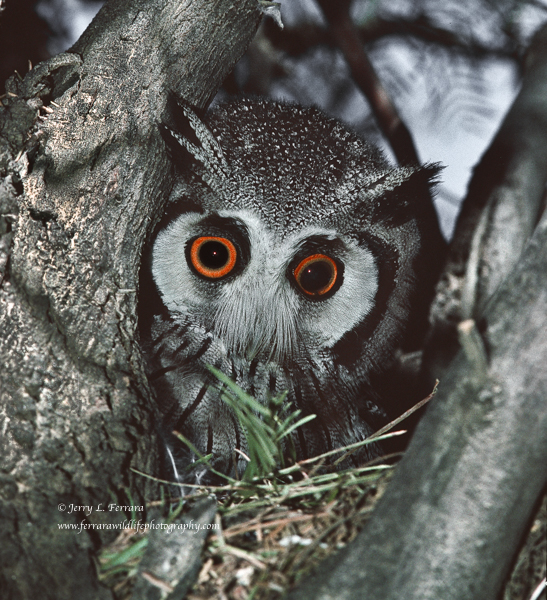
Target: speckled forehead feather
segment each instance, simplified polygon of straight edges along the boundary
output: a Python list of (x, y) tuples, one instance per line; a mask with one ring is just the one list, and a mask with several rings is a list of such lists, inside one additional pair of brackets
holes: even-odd
[(405, 180), (413, 173), (413, 169), (395, 169), (389, 165), (379, 150), (366, 143), (335, 120), (326, 118), (318, 109), (249, 99), (217, 106), (204, 119), (221, 148), (225, 159), (231, 169), (230, 176), (217, 200), (225, 207), (258, 209), (270, 222), (284, 229), (298, 229), (311, 218), (314, 222), (329, 221), (335, 213), (338, 226), (345, 205), (351, 210), (358, 202), (371, 201), (376, 195), (373, 191), (378, 181), (387, 177), (399, 182)]

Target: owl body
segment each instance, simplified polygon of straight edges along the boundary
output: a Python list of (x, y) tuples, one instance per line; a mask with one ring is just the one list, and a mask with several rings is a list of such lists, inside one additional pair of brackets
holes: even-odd
[[(438, 169), (430, 166), (393, 168), (376, 149), (316, 109), (256, 100), (242, 100), (216, 108), (202, 120), (188, 106), (181, 105), (174, 116), (175, 126), (162, 128), (179, 174), (168, 210), (151, 247), (150, 272), (158, 293), (145, 344), (173, 468), (179, 480), (209, 482), (211, 477), (202, 464), (192, 470), (193, 453), (169, 433), (178, 430), (203, 454), (212, 454), (214, 469), (229, 474), (244, 470), (246, 462), (234, 449), (247, 453), (245, 433), (222, 397), (222, 384), (211, 374), (208, 364), (218, 368), (264, 405), (274, 396), (287, 391), (287, 406), (317, 417), (292, 435), (297, 460), (364, 439), (387, 421), (386, 406), (394, 401), (382, 396), (382, 379), (389, 378), (395, 351), (415, 335), (413, 315), (431, 294), (442, 244), (427, 185)], [(370, 444), (351, 457), (355, 464), (377, 456), (379, 448)]]

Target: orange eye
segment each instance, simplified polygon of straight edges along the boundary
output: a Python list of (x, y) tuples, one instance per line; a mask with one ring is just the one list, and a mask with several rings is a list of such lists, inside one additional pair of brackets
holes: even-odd
[(338, 274), (338, 269), (334, 260), (327, 256), (322, 254), (314, 254), (302, 260), (294, 270), (294, 277), (299, 287), (306, 295), (318, 297), (322, 296), (332, 290), (337, 280)]
[(200, 237), (193, 241), (190, 247), (190, 256), (191, 266), (201, 275), (207, 278), (218, 279), (228, 275), (233, 269), (236, 263), (237, 253), (235, 246), (230, 240), (220, 237), (205, 237)]

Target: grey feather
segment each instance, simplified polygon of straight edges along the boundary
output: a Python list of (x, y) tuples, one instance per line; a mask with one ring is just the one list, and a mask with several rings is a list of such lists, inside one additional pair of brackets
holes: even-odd
[[(179, 179), (171, 200), (171, 208), (183, 207), (157, 233), (151, 251), (151, 275), (159, 295), (144, 337), (152, 381), (156, 389), (171, 454), (181, 469), (194, 458), (169, 435), (172, 429), (180, 430), (203, 454), (213, 453), (216, 468), (232, 474), (234, 447), (246, 452), (245, 438), (228, 406), (220, 398), (221, 387), (206, 368), (215, 365), (263, 404), (272, 395), (288, 390), (288, 400), (305, 414), (317, 414), (317, 418), (293, 436), (298, 459), (363, 439), (388, 420), (385, 408), (395, 403), (383, 392), (382, 380), (390, 377), (396, 351), (425, 326), (425, 315), (441, 259), (442, 243), (429, 193), (429, 182), (439, 170), (433, 166), (393, 168), (380, 153), (336, 121), (316, 109), (256, 100), (242, 100), (217, 107), (201, 121), (186, 105), (181, 108), (198, 142), (168, 129), (167, 143), (180, 144), (190, 156), (179, 166)], [(351, 459), (358, 462), (373, 458), (382, 450), (368, 445)], [(231, 257), (235, 248), (233, 263), (214, 272), (218, 253)], [(214, 270), (202, 274), (202, 251)], [(201, 467), (188, 478), (208, 478)], [(297, 280), (300, 264), (310, 280)]]

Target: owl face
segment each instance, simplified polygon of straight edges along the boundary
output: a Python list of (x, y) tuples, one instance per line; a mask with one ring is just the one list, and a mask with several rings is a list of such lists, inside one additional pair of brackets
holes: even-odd
[[(203, 454), (213, 454), (216, 468), (228, 473), (245, 466), (234, 462), (234, 448), (245, 451), (245, 435), (221, 397), (221, 385), (213, 379), (206, 365), (218, 367), (263, 404), (273, 395), (287, 391), (288, 403), (317, 418), (294, 435), (298, 459), (363, 439), (386, 420), (382, 398), (374, 384), (391, 366), (395, 349), (404, 341), (416, 302), (430, 284), (427, 280), (435, 238), (426, 231), (437, 226), (426, 186), (435, 169), (427, 167), (393, 169), (379, 153), (336, 122), (314, 109), (263, 102), (241, 101), (217, 108), (204, 123), (185, 105), (176, 119), (181, 132), (165, 126), (163, 133), (181, 173), (170, 203), (175, 216), (164, 219), (151, 250), (151, 273), (160, 297), (146, 346), (168, 441), (171, 429), (182, 432)], [(178, 473), (194, 458), (171, 439), (167, 442)], [(353, 460), (372, 458), (379, 449), (367, 446)], [(189, 478), (202, 478), (204, 473), (193, 472)]]
[(152, 266), (156, 282), (166, 307), (175, 319), (191, 317), (223, 343), (226, 355), (239, 355), (249, 360), (256, 358), (288, 366), (332, 348), (342, 337), (370, 314), (378, 288), (378, 268), (373, 254), (366, 244), (360, 243), (356, 232), (339, 232), (318, 222), (299, 231), (284, 231), (266, 222), (261, 214), (248, 209), (210, 210), (203, 213), (189, 212), (180, 216), (159, 234), (154, 246)]

